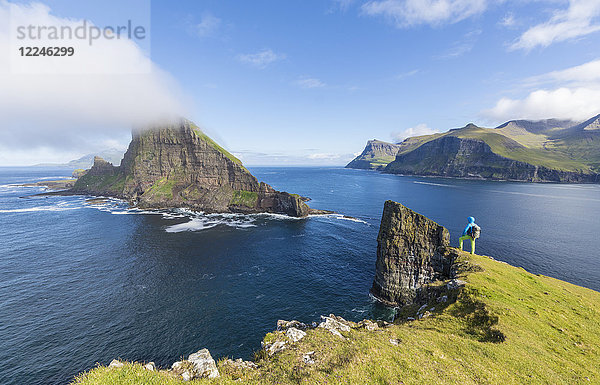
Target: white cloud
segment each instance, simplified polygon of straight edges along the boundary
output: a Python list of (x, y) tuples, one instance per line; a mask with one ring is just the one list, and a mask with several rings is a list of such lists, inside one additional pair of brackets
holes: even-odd
[(355, 1), (356, 0), (332, 0), (333, 4), (333, 8), (335, 8), (340, 10), (343, 12), (347, 11), (352, 5)]
[(321, 88), (326, 86), (326, 84), (320, 80), (316, 78), (306, 77), (302, 77), (295, 82), (296, 85), (304, 89)]
[(470, 42), (460, 41), (461, 42), (456, 42), (447, 50), (442, 54), (437, 57), (443, 59), (449, 59), (459, 57), (472, 51), (474, 46), (474, 42)]
[(506, 14), (498, 24), (504, 27), (509, 28), (514, 27), (516, 24), (516, 19), (513, 13), (510, 12)]
[(253, 54), (244, 54), (238, 55), (238, 58), (241, 62), (249, 64), (260, 69), (264, 69), (269, 65), (277, 61), (285, 59), (287, 57), (283, 54), (278, 54), (270, 49), (265, 49)]
[(553, 16), (546, 22), (532, 27), (522, 34), (510, 47), (513, 50), (519, 49), (528, 50), (538, 47), (546, 47), (554, 43), (581, 37), (600, 30), (600, 25), (597, 20), (600, 16), (600, 1), (596, 0), (570, 0), (568, 9), (554, 12)]
[(575, 85), (588, 86), (592, 83), (600, 86), (600, 58), (592, 61), (573, 67), (562, 70), (551, 72), (543, 75), (532, 77), (526, 80), (526, 83), (533, 84), (555, 83)]
[(340, 159), (342, 157), (340, 154), (320, 153), (315, 153), (307, 156), (308, 159), (315, 160), (330, 160), (328, 161)]
[[(0, 55), (0, 149), (2, 165), (32, 164), (42, 161), (69, 161), (74, 154), (82, 155), (89, 152), (99, 150), (108, 143), (114, 144), (115, 137), (120, 143), (127, 140), (132, 125), (142, 125), (155, 120), (184, 114), (185, 110), (176, 82), (165, 72), (158, 68), (132, 40), (96, 41), (91, 48), (86, 42), (73, 42), (77, 53), (72, 61), (65, 57), (49, 61), (47, 70), (54, 73), (35, 73), (35, 62), (30, 60), (30, 67), (20, 67), (11, 71), (11, 55)], [(11, 52), (10, 24), (1, 21), (20, 19), (30, 25), (81, 25), (81, 20), (55, 17), (49, 8), (41, 4), (19, 5), (0, 0), (0, 52)], [(134, 73), (138, 66), (147, 67), (148, 72)], [(40, 160), (40, 155), (49, 157)]]
[(516, 99), (504, 98), (500, 99), (492, 109), (484, 111), (484, 115), (489, 117), (498, 121), (504, 121), (516, 119), (527, 119), (536, 120), (552, 118), (579, 120), (584, 120), (600, 113), (600, 88), (595, 89), (591, 88), (577, 88), (573, 89), (565, 88), (560, 88), (553, 90), (537, 90), (532, 92), (523, 99)]
[(366, 14), (372, 16), (383, 16), (391, 20), (399, 27), (409, 27), (422, 24), (437, 25), (455, 23), (475, 15), (483, 13), (487, 6), (487, 0), (372, 0), (362, 6), (362, 11)]
[(210, 13), (207, 12), (202, 15), (200, 22), (194, 25), (193, 28), (194, 33), (199, 37), (207, 37), (212, 35), (218, 30), (222, 23), (222, 21), (220, 18), (216, 17)]
[(393, 77), (397, 80), (401, 80), (406, 78), (411, 77), (415, 75), (420, 72), (418, 69), (414, 69), (416, 70), (413, 70), (405, 72), (398, 74), (395, 76)]
[[(502, 97), (491, 109), (483, 111), (483, 115), (497, 121), (505, 121), (515, 119), (544, 119), (553, 118), (579, 120), (584, 120), (600, 113), (600, 59), (562, 70), (554, 71), (524, 80), (524, 85), (531, 88), (528, 94), (522, 98), (514, 98)], [(540, 88), (543, 84), (547, 88)]]
[(473, 49), (478, 39), (482, 32), (483, 31), (479, 29), (475, 29), (463, 35), (462, 39), (459, 40), (453, 43), (445, 52), (438, 56), (438, 58), (443, 59), (449, 59), (458, 57), (468, 53)]
[(429, 135), (440, 132), (439, 130), (433, 129), (429, 127), (424, 123), (421, 123), (416, 126), (406, 129), (400, 132), (396, 132), (392, 133), (392, 137), (394, 141), (400, 142), (407, 138), (416, 136)]
[(335, 153), (321, 152), (322, 149), (307, 149), (298, 151), (286, 151), (286, 153), (275, 152), (271, 153), (248, 150), (237, 151), (233, 154), (243, 161), (245, 165), (274, 165), (278, 166), (285, 165), (300, 165), (323, 166), (338, 166), (345, 165), (359, 154), (345, 153)]

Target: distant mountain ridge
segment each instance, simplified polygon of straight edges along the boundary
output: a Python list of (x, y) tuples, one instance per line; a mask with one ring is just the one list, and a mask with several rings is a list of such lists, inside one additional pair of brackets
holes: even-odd
[(499, 129), (504, 128), (508, 126), (513, 126), (522, 128), (532, 133), (548, 132), (548, 130), (569, 128), (581, 123), (569, 120), (549, 119), (536, 121), (526, 120), (511, 120), (495, 128)]
[[(388, 173), (412, 175), (475, 178), (545, 182), (600, 183), (600, 114), (584, 122), (552, 119), (539, 121), (519, 120), (509, 121), (495, 128), (485, 128), (471, 124), (447, 132), (409, 138), (396, 145), (398, 149), (395, 159), (384, 166), (370, 167)], [(360, 157), (347, 164), (347, 168), (368, 168), (354, 166)]]
[(400, 147), (398, 145), (374, 139), (368, 141), (366, 146), (362, 153), (347, 165), (348, 168), (367, 169), (381, 169), (394, 160)]
[(62, 164), (52, 163), (37, 164), (33, 167), (55, 167), (59, 168), (82, 169), (87, 169), (93, 166), (95, 157), (98, 156), (117, 166), (119, 165), (124, 154), (124, 151), (112, 148), (85, 155), (80, 158)]

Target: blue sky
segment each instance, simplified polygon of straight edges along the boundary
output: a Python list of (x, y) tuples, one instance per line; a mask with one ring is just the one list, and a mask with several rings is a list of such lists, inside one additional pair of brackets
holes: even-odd
[[(175, 85), (188, 117), (248, 164), (324, 164), (343, 165), (372, 138), (395, 142), (407, 135), (443, 131), (473, 122), (486, 126), (494, 126), (510, 119), (571, 118), (581, 120), (600, 112), (599, 87), (600, 2), (596, 0), (547, 1), (507, 0), (378, 0), (264, 1), (183, 0), (175, 2), (151, 1), (151, 60)], [(101, 24), (104, 16), (99, 8), (62, 0), (45, 2), (56, 16), (87, 18)], [(131, 6), (122, 13), (135, 16), (136, 12)]]

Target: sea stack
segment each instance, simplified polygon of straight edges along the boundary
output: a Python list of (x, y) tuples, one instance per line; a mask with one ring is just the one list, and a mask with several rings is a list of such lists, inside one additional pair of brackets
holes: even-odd
[(120, 166), (116, 167), (100, 158), (96, 158), (93, 166), (88, 173), (80, 178), (70, 192), (80, 194), (111, 196), (128, 200), (131, 204), (141, 208), (167, 208), (184, 207), (206, 212), (277, 213), (300, 217), (319, 211), (310, 209), (305, 203), (307, 199), (295, 194), (277, 191), (267, 184), (261, 183), (243, 166), (242, 162), (215, 142), (205, 134), (192, 122), (184, 119), (177, 122), (133, 131), (133, 138)]
[(452, 278), (453, 272), (453, 266), (456, 256), (456, 252), (449, 248), (449, 233), (447, 229), (428, 218), (411, 210), (399, 203), (391, 201), (386, 201), (384, 207), (378, 239), (376, 270), (376, 274), (371, 291), (374, 296), (387, 305), (396, 306), (403, 306), (412, 304), (417, 302), (426, 294), (424, 289), (426, 285), (437, 280)]

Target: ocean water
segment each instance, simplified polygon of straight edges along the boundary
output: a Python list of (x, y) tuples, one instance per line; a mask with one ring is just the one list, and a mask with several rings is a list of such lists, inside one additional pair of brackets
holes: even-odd
[(318, 320), (320, 315), (332, 313), (354, 320), (391, 317), (393, 311), (374, 302), (368, 293), (374, 274), (377, 232), (385, 199), (394, 199), (448, 227), (454, 244), (471, 214), (482, 228), (482, 237), (477, 243), (477, 251), (536, 273), (552, 276), (600, 291), (600, 239), (598, 235), (600, 208), (600, 185), (535, 184), (408, 177), (384, 175), (375, 172), (337, 168), (250, 168), (259, 179), (280, 189), (311, 197), (311, 207), (332, 210), (355, 219), (344, 218), (340, 215), (295, 219), (274, 215), (204, 215), (183, 210), (145, 212), (131, 209), (118, 200), (88, 202), (86, 197), (23, 197), (42, 191), (37, 187), (18, 187), (19, 183), (69, 176), (66, 170), (0, 168), (0, 384), (66, 384), (78, 373), (118, 357), (129, 360), (153, 361), (164, 368), (179, 358), (206, 347), (216, 357), (249, 358), (267, 332), (273, 330), (278, 319)]

